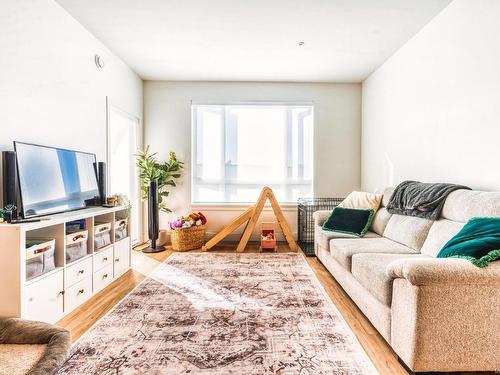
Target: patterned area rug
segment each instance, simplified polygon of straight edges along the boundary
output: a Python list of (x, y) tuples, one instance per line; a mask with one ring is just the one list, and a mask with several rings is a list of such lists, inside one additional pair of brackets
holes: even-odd
[(338, 311), (328, 298), (303, 256), (291, 253), (275, 254), (244, 254), (176, 253), (171, 256), (106, 316), (95, 325), (73, 348), (70, 357), (59, 374), (118, 374), (261, 375), (266, 374), (285, 375), (306, 375), (319, 374), (338, 375), (377, 374), (372, 364)]

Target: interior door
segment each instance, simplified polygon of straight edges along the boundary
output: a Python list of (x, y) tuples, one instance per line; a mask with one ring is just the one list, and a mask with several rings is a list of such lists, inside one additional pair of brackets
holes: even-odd
[(126, 195), (129, 199), (131, 204), (131, 226), (130, 228), (132, 244), (138, 243), (140, 239), (141, 217), (139, 208), (140, 206), (139, 185), (138, 172), (136, 167), (135, 158), (138, 149), (139, 123), (139, 119), (117, 108), (112, 105), (108, 105), (108, 185), (108, 195), (117, 194), (117, 193)]

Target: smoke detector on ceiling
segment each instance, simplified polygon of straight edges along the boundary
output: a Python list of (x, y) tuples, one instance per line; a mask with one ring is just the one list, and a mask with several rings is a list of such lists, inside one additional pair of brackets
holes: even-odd
[(100, 69), (104, 67), (105, 63), (104, 64), (104, 59), (99, 55), (96, 54), (95, 57), (95, 62), (96, 66)]

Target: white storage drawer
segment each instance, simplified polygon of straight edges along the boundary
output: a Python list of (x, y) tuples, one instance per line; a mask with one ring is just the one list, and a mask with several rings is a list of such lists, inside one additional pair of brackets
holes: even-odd
[(102, 250), (96, 253), (94, 253), (93, 258), (93, 268), (94, 272), (103, 268), (111, 264), (113, 264), (113, 246), (110, 246), (110, 247)]
[(88, 299), (92, 294), (92, 278), (93, 277), (89, 276), (70, 287), (65, 289), (64, 297), (65, 305), (65, 311), (70, 312)]
[(96, 293), (101, 290), (108, 285), (113, 281), (113, 265), (111, 264), (93, 274), (93, 287), (94, 293)]
[(30, 320), (45, 321), (43, 322), (54, 323), (62, 317), (64, 298), (63, 269), (30, 284), (25, 287), (24, 307), (23, 310), (22, 318)]
[(71, 265), (66, 267), (65, 272), (65, 286), (66, 288), (70, 287), (81, 280), (88, 277), (92, 274), (92, 258), (87, 258), (83, 260)]
[(119, 241), (114, 244), (114, 276), (115, 278), (119, 276), (129, 269), (130, 265), (130, 238), (128, 237)]

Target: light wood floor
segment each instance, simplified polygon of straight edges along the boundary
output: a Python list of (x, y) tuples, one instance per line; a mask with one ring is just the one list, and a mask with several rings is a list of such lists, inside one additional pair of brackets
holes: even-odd
[[(139, 251), (133, 251), (132, 263), (134, 268), (128, 272), (92, 298), (57, 323), (70, 331), (74, 342), (81, 336), (98, 320), (139, 284), (153, 269), (173, 253), (168, 247), (165, 252), (146, 255)], [(315, 273), (328, 294), (358, 338), (367, 353), (379, 371), (383, 375), (408, 375), (408, 373), (398, 361), (393, 351), (378, 333), (319, 261), (314, 257), (308, 257), (307, 261)], [(211, 252), (233, 252), (237, 245), (230, 244), (215, 247)], [(246, 252), (255, 252), (259, 249), (256, 244), (248, 244)], [(279, 251), (290, 251), (286, 245), (279, 245)]]

